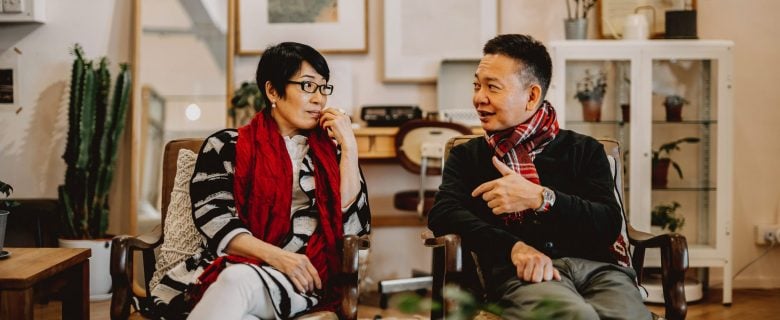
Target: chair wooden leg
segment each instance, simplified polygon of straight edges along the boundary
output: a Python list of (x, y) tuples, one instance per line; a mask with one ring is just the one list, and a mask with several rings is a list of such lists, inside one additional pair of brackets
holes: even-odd
[(446, 306), (443, 297), (443, 292), (445, 281), (445, 253), (445, 247), (433, 248), (433, 261), (432, 270), (436, 270), (433, 272), (432, 295), (432, 301), (440, 306), (438, 309), (434, 308), (431, 309), (431, 320), (437, 320), (444, 319)]
[(129, 272), (132, 272), (132, 265), (133, 261), (132, 252), (128, 247), (126, 238), (120, 237), (115, 237), (112, 241), (112, 246), (110, 272), (111, 273), (113, 290), (110, 311), (110, 316), (112, 320), (123, 320), (129, 318), (130, 306), (130, 302), (132, 298), (132, 294), (130, 281), (131, 277)]
[(686, 239), (678, 234), (674, 234), (668, 238), (670, 244), (661, 247), (662, 261), (662, 277), (664, 292), (666, 318), (672, 320), (685, 319), (687, 312), (687, 305), (685, 297), (684, 278), (688, 266), (687, 247)]

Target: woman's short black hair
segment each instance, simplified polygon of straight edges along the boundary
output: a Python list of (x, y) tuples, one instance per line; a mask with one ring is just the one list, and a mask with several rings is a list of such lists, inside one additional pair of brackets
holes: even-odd
[(523, 65), (518, 72), (522, 83), (526, 85), (530, 82), (536, 82), (542, 87), (542, 98), (546, 95), (550, 82), (552, 71), (552, 64), (550, 56), (545, 46), (540, 42), (528, 35), (514, 34), (505, 34), (497, 36), (486, 43), (483, 49), (483, 54), (501, 54), (514, 59)]
[(325, 59), (318, 51), (307, 45), (294, 42), (284, 42), (282, 43), (268, 47), (264, 52), (258, 64), (256, 72), (256, 82), (261, 92), (266, 106), (270, 106), (271, 102), (265, 93), (265, 82), (270, 81), (271, 85), (278, 93), (281, 98), (285, 98), (285, 89), (288, 80), (292, 78), (301, 67), (303, 61), (308, 62), (327, 82), (329, 79), (330, 71), (327, 63)]

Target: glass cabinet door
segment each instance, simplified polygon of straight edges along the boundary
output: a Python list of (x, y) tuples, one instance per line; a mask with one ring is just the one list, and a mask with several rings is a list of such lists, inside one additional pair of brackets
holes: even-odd
[(689, 245), (702, 246), (714, 246), (716, 227), (715, 215), (717, 188), (717, 135), (718, 125), (716, 85), (717, 81), (717, 60), (701, 59), (653, 59), (652, 63), (651, 144), (652, 148), (651, 175), (652, 183), (651, 202), (652, 208), (651, 223), (655, 232), (676, 231), (686, 236)]
[[(564, 108), (565, 119), (562, 124), (564, 128), (596, 138), (606, 138), (618, 140), (624, 153), (630, 148), (631, 118), (630, 112), (631, 104), (631, 60), (614, 59), (616, 60), (565, 60), (564, 106), (553, 106), (557, 108)], [(628, 211), (630, 197), (627, 190), (624, 194), (624, 206)], [(629, 176), (626, 170), (623, 175), (627, 186)], [(624, 163), (627, 159), (618, 159)]]

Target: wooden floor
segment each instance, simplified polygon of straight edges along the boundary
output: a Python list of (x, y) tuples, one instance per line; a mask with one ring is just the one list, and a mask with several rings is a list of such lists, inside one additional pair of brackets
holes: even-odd
[[(735, 290), (733, 296), (733, 303), (730, 307), (722, 306), (721, 301), (721, 291), (712, 289), (704, 300), (696, 303), (689, 304), (687, 320), (754, 319), (766, 320), (771, 319), (780, 319), (780, 289), (765, 290), (753, 289), (747, 289)], [(360, 305), (359, 310), (359, 319), (373, 319), (378, 314), (384, 319), (427, 319), (427, 317), (405, 315), (393, 310), (382, 310), (376, 307)], [(55, 300), (45, 305), (35, 305), (35, 319), (49, 320), (60, 319), (61, 304)], [(91, 319), (109, 319), (109, 309), (110, 301), (91, 302)], [(649, 305), (650, 309), (658, 314), (663, 314), (663, 306), (657, 305)]]

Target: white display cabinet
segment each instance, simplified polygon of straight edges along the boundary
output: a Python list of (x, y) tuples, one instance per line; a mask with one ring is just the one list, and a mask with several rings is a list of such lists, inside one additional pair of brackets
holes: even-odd
[[(596, 137), (609, 137), (619, 140), (626, 154), (624, 159), (626, 183), (625, 197), (627, 212), (632, 225), (639, 230), (651, 232), (651, 213), (657, 205), (679, 203), (676, 215), (685, 217), (685, 225), (678, 231), (687, 237), (690, 268), (709, 267), (723, 268), (723, 304), (732, 302), (732, 241), (731, 230), (733, 186), (733, 42), (717, 40), (654, 40), (644, 41), (586, 40), (551, 42), (550, 49), (553, 61), (553, 77), (547, 98), (557, 110), (561, 127)], [(661, 153), (658, 161), (654, 161), (654, 154), (663, 144), (684, 139), (674, 151)], [(648, 251), (646, 266), (660, 266), (660, 253)], [(668, 172), (663, 174), (663, 168), (653, 168), (656, 163), (666, 163)], [(674, 109), (680, 110), (674, 102), (683, 102), (681, 113), (675, 114)], [(600, 108), (593, 102), (602, 97)], [(626, 111), (631, 116), (624, 118)], [(669, 157), (671, 162), (662, 159)]]

